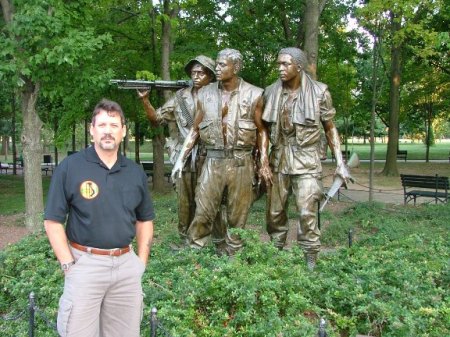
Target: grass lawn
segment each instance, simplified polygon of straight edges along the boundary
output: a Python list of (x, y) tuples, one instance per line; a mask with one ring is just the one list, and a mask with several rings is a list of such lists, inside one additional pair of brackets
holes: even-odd
[[(399, 150), (404, 150), (408, 151), (407, 158), (409, 160), (425, 160), (426, 156), (426, 146), (423, 144), (407, 144), (403, 143), (399, 145)], [(450, 148), (450, 142), (444, 143), (443, 141), (442, 143), (438, 143), (430, 147), (430, 160), (448, 160), (449, 156)], [(347, 148), (351, 153), (356, 152), (361, 160), (368, 160), (370, 157), (370, 144), (354, 144), (348, 143)], [(384, 160), (386, 156), (387, 144), (376, 143), (375, 146), (375, 160)], [(331, 157), (330, 151), (328, 149), (328, 157)], [(345, 145), (341, 145), (343, 151), (345, 149)]]
[[(421, 143), (417, 143), (413, 144), (409, 143), (401, 143), (398, 149), (408, 151), (407, 160), (425, 160), (426, 154), (426, 146)], [(450, 141), (443, 141), (430, 147), (430, 160), (448, 160), (450, 153)], [(370, 144), (353, 143), (349, 142), (347, 148), (351, 153), (356, 152), (361, 160), (368, 160), (370, 156)], [(146, 141), (140, 148), (140, 159), (144, 161), (153, 160), (152, 145), (152, 141)], [(387, 144), (383, 143), (377, 143), (375, 146), (375, 160), (384, 160), (386, 156)], [(134, 142), (130, 141), (128, 144), (127, 158), (135, 159), (134, 148)], [(1, 162), (12, 162), (12, 155), (2, 157)], [(67, 151), (62, 149), (59, 153), (59, 160), (61, 161), (66, 155)], [(328, 148), (328, 158), (331, 158), (331, 153)], [(344, 144), (341, 145), (342, 150), (346, 149)], [(164, 159), (168, 160), (167, 154), (165, 153), (166, 158)], [(49, 152), (49, 154), (53, 156), (53, 153)]]

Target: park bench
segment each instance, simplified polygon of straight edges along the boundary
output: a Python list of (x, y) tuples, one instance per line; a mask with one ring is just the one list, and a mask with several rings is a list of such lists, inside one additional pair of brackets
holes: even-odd
[[(449, 178), (447, 177), (437, 175), (433, 176), (417, 175), (411, 175), (401, 174), (401, 179), (402, 185), (404, 189), (404, 204), (406, 205), (409, 201), (414, 200), (414, 204), (415, 206), (417, 197), (423, 197), (434, 198), (437, 205), (438, 202), (447, 203), (448, 201)], [(412, 188), (419, 188), (417, 189), (410, 189)]]
[(45, 172), (45, 175), (48, 175), (49, 172), (53, 172), (53, 166), (52, 159), (51, 155), (44, 155), (43, 158), (43, 163), (41, 164), (41, 168), (42, 172)]
[(10, 167), (8, 163), (7, 163), (0, 162), (0, 172), (2, 173), (4, 170), (6, 174), (7, 172), (8, 174), (8, 170)]
[[(147, 161), (145, 162), (141, 162), (143, 168), (147, 176), (147, 177), (151, 177), (153, 180), (154, 165), (153, 161)], [(164, 175), (167, 179), (169, 183), (170, 181), (172, 167), (171, 163), (165, 161), (164, 164)]]
[(397, 159), (403, 159), (406, 163), (407, 159), (407, 150), (397, 150)]

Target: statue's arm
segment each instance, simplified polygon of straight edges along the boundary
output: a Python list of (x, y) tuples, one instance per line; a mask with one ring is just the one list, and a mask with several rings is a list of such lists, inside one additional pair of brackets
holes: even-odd
[(269, 153), (269, 137), (268, 130), (262, 119), (263, 107), (263, 101), (261, 96), (257, 103), (255, 110), (255, 124), (257, 128), (257, 144), (259, 153), (260, 163), (259, 175), (263, 178), (267, 186), (271, 185), (273, 181), (272, 178), (272, 173), (270, 169), (269, 162), (268, 151)]
[(197, 108), (197, 113), (192, 126), (185, 139), (172, 171), (171, 177), (173, 182), (175, 182), (176, 178), (181, 176), (181, 173), (187, 158), (197, 142), (199, 135), (199, 125), (202, 120), (204, 115), (201, 103), (197, 102), (196, 106)]
[(332, 120), (328, 120), (322, 122), (327, 140), (329, 146), (333, 152), (335, 157), (337, 166), (336, 169), (335, 174), (340, 176), (344, 180), (346, 184), (352, 179), (349, 170), (344, 162), (341, 150), (340, 144), (340, 140), (338, 132), (336, 126)]
[(138, 95), (139, 97), (142, 101), (144, 108), (146, 112), (146, 115), (148, 119), (152, 124), (157, 125), (158, 123), (155, 109), (149, 100), (149, 98), (150, 90), (147, 90), (143, 91), (137, 90)]

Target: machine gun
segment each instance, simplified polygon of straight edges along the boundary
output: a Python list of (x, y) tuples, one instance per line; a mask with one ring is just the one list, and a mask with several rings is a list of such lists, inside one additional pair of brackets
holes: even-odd
[(143, 80), (130, 80), (112, 79), (109, 84), (116, 84), (119, 89), (147, 90), (151, 90), (152, 88), (164, 90), (177, 90), (183, 88), (188, 87), (192, 85), (192, 81), (186, 80), (169, 81), (163, 80), (155, 80), (151, 81)]

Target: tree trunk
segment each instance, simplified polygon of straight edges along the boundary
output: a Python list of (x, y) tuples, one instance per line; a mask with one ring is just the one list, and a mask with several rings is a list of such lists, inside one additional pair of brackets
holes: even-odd
[(307, 55), (308, 59), (308, 67), (307, 72), (315, 79), (317, 79), (317, 73), (318, 51), (318, 42), (319, 20), (321, 13), (325, 5), (327, 0), (307, 0), (306, 3), (304, 15), (303, 17), (304, 27), (303, 31), (305, 32), (303, 48)]
[(16, 93), (14, 92), (12, 96), (12, 102), (11, 100), (12, 108), (12, 145), (13, 165), (13, 174), (16, 175), (17, 173), (17, 152), (16, 139), (17, 139), (16, 135), (17, 131), (16, 124)]
[[(56, 166), (58, 165), (59, 161), (58, 149), (55, 145), (54, 150), (54, 161)], [(53, 123), (53, 131), (55, 136), (56, 136), (58, 129), (58, 119), (56, 118), (54, 118)]]
[[(164, 13), (170, 20), (162, 20), (162, 53), (161, 64), (162, 80), (170, 80), (170, 64), (171, 42), (171, 20), (178, 15), (179, 8), (175, 7), (171, 10), (170, 6), (171, 0), (163, 0)], [(156, 191), (163, 191), (165, 183), (164, 180), (164, 150), (165, 138), (163, 134), (159, 134), (153, 138), (153, 159), (154, 163), (153, 182), (153, 189)], [(166, 101), (170, 98), (171, 92), (169, 91), (164, 91), (164, 98)]]
[(72, 151), (76, 151), (76, 126), (75, 122), (73, 122), (72, 129), (72, 136), (71, 140), (72, 146)]
[(136, 163), (140, 163), (140, 141), (141, 143), (140, 137), (141, 139), (140, 132), (140, 123), (138, 119), (137, 119), (134, 125), (135, 143), (135, 147), (134, 152), (135, 150), (135, 161)]
[(25, 84), (23, 88), (22, 95), (23, 131), (22, 130), (21, 140), (23, 152), (25, 196), (26, 214), (25, 221), (26, 228), (32, 232), (36, 232), (42, 227), (43, 221), (42, 215), (44, 210), (43, 201), (43, 194), (41, 165), (43, 156), (43, 152), (41, 140), (41, 129), (43, 124), (36, 111), (36, 104), (39, 91), (39, 84), (34, 84), (29, 80), (25, 80)]
[(433, 111), (433, 105), (431, 101), (430, 102), (426, 104), (426, 111), (427, 119), (426, 117), (427, 122), (426, 139), (426, 154), (425, 159), (428, 164), (429, 161), (429, 157), (430, 147), (432, 142), (431, 138), (432, 134), (432, 123), (433, 117), (432, 119)]
[[(374, 43), (373, 47), (372, 60), (372, 89), (371, 112), (370, 135), (370, 146), (369, 181), (369, 202), (373, 202), (373, 196), (374, 174), (375, 166), (374, 168), (375, 152), (375, 119), (376, 115), (377, 95), (377, 82), (378, 60), (378, 40), (377, 36), (373, 35)], [(364, 134), (364, 145), (366, 138)]]
[[(401, 54), (402, 46), (400, 43), (393, 41), (391, 48), (391, 63), (390, 86), (390, 107), (389, 120), (388, 141), (386, 159), (385, 165), (382, 174), (386, 176), (398, 176), (399, 174), (397, 163), (397, 154), (399, 135), (399, 111), (400, 93), (401, 71)], [(401, 23), (397, 19), (395, 14), (391, 12), (391, 24), (392, 36), (394, 37), (401, 27), (400, 28)]]
[(90, 121), (86, 118), (84, 122), (84, 140), (85, 148), (87, 148), (90, 144), (90, 131), (89, 133), (90, 125)]
[(10, 138), (6, 135), (2, 136), (1, 135), (1, 140), (2, 146), (1, 155), (5, 156), (5, 161), (8, 155), (9, 139)]
[(152, 140), (153, 154), (153, 160), (154, 164), (153, 169), (153, 190), (160, 192), (164, 191), (165, 186), (164, 169), (164, 149), (165, 139), (164, 134), (159, 134), (154, 136)]

